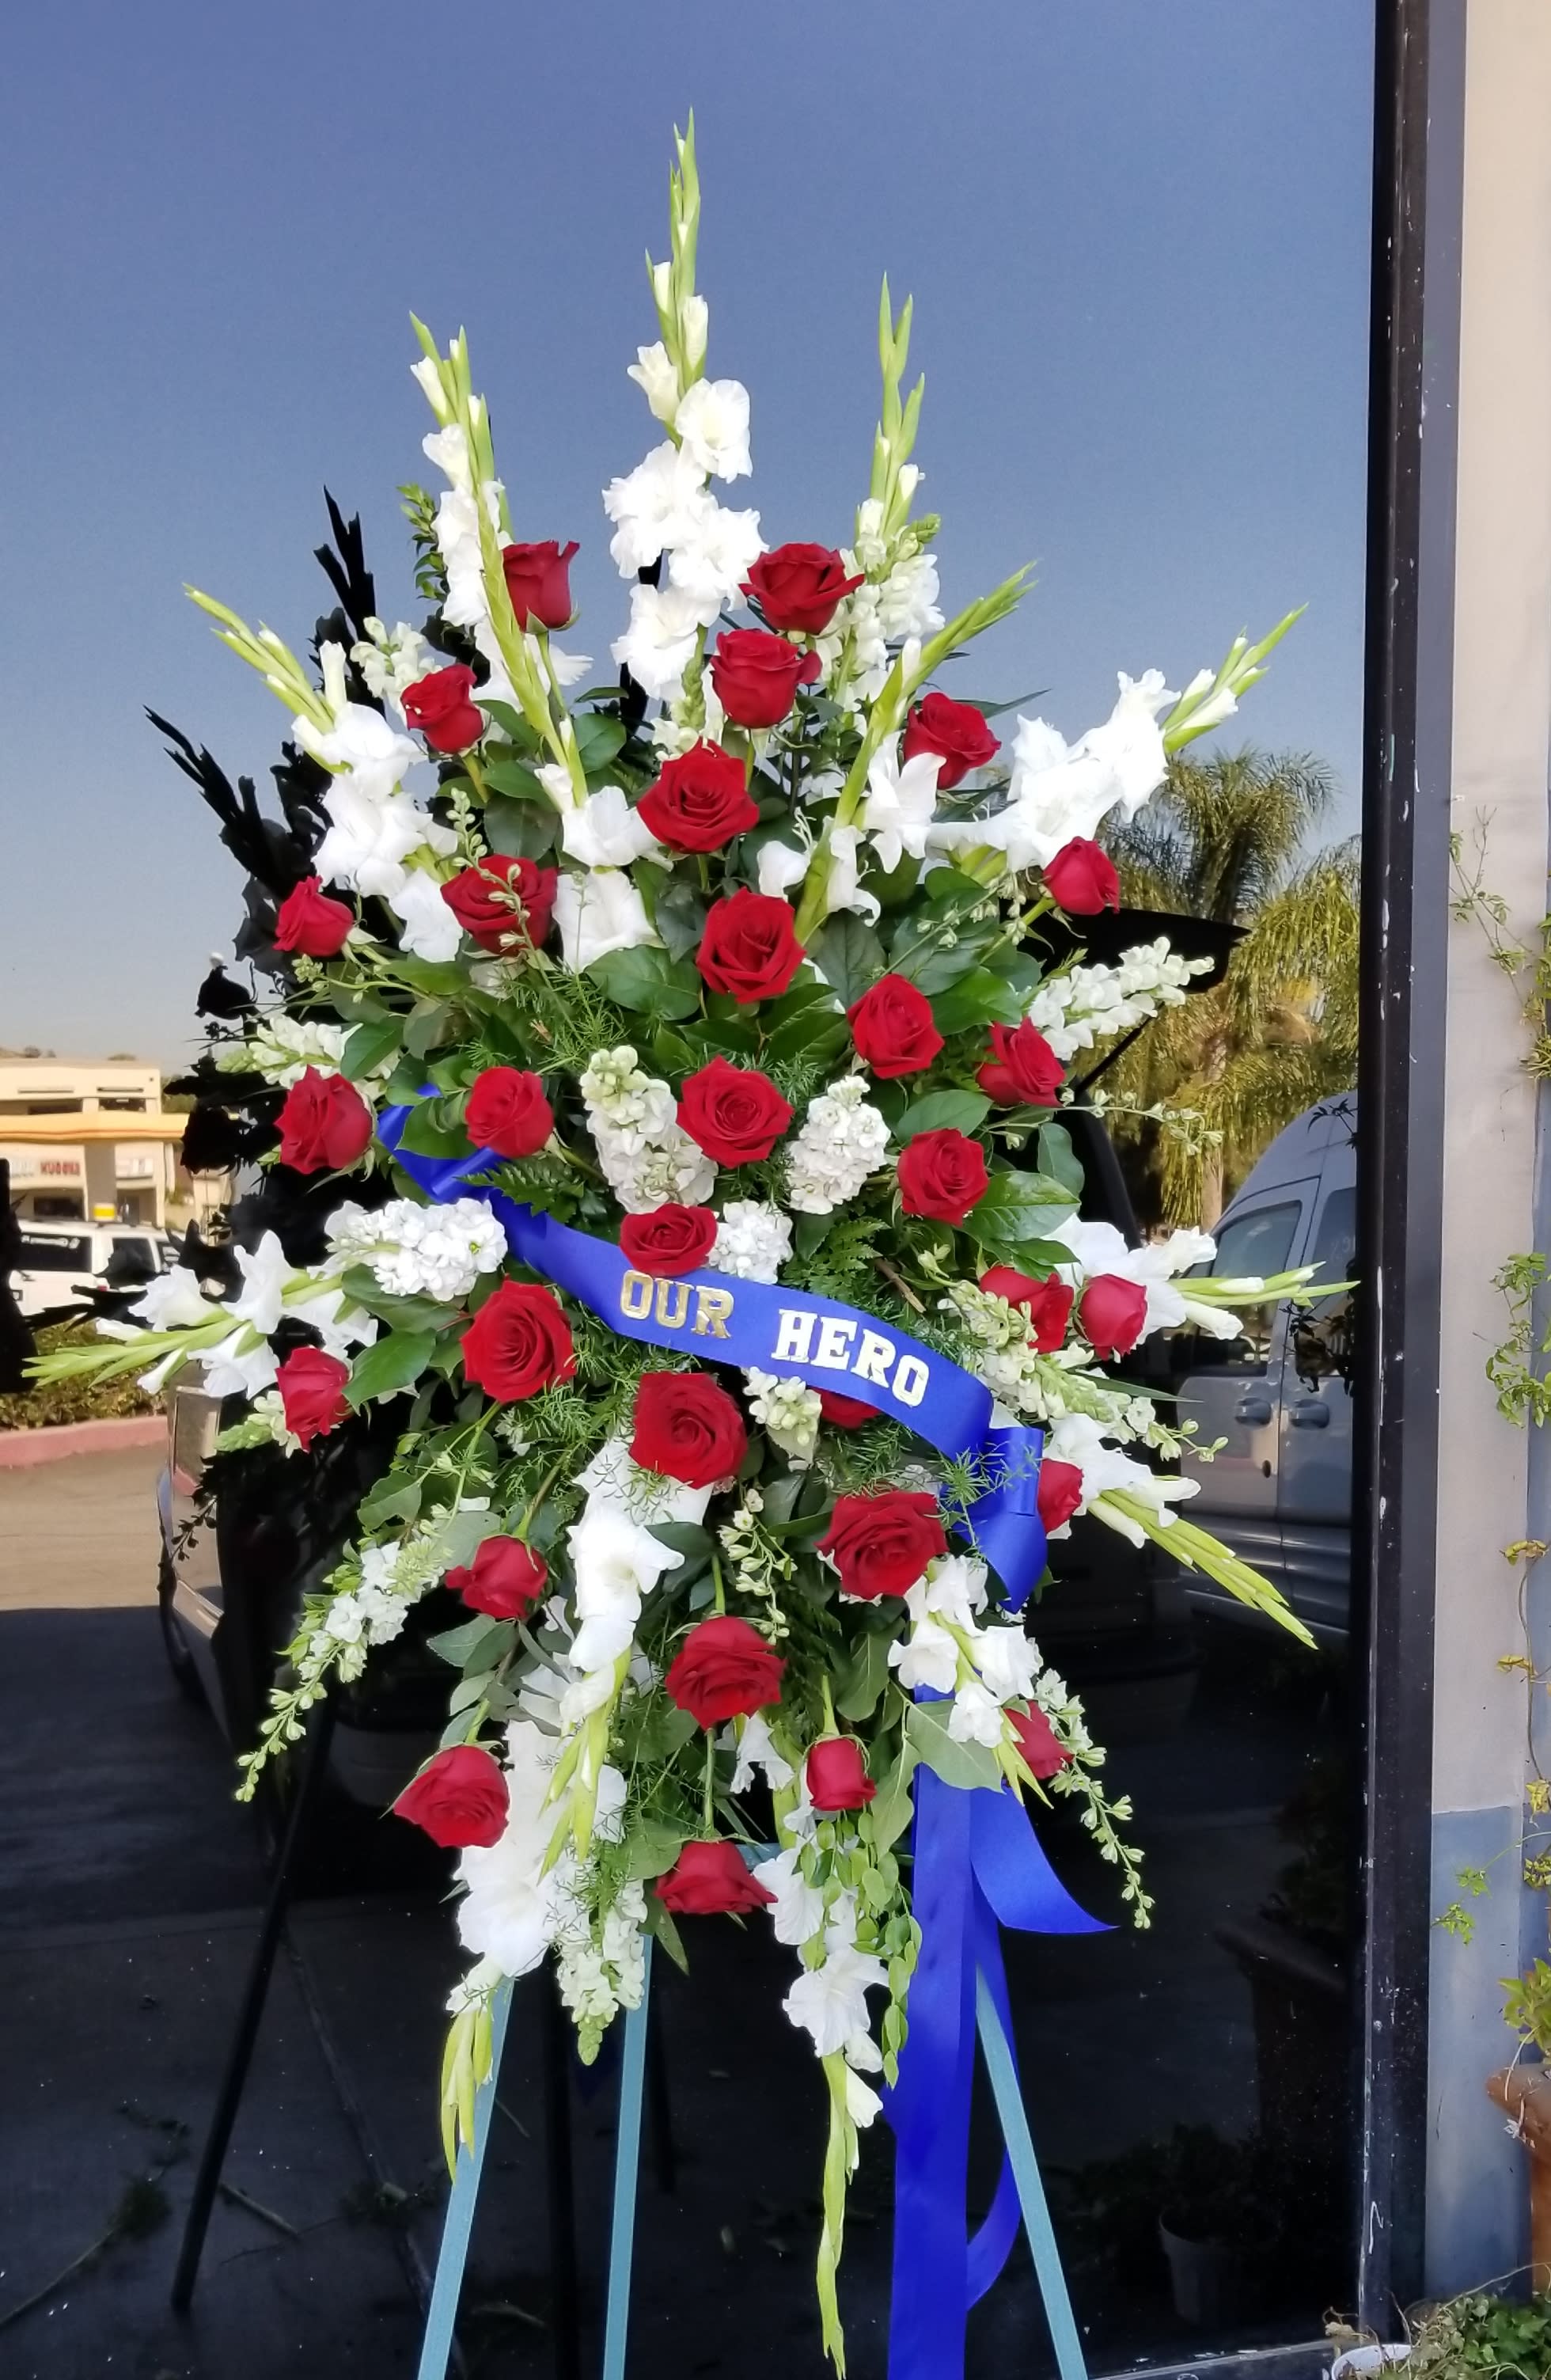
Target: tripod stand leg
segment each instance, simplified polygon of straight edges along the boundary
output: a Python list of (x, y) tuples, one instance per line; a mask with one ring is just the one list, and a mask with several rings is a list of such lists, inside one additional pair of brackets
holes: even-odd
[(976, 1972), (976, 2013), (982, 2048), (1036, 2268), (1060, 2380), (1088, 2380), (1087, 2369), (1038, 2168), (1009, 2041), (983, 1972)]
[(280, 1854), (274, 1869), (236, 2023), (194, 2186), (171, 2291), (172, 2309), (186, 2313), (191, 2301), (210, 2218), (250, 2065), (290, 1898), (297, 1852), (324, 1774), (335, 1717), (331, 1698), (315, 1708)]
[(444, 2380), (453, 2350), (456, 2316), (499, 2080), (500, 2065), (511, 2004), (512, 1987), (509, 1982), (501, 1986), (493, 2000), (490, 2071), (476, 2096), (473, 2143), (458, 2155), (443, 2225), (418, 2371), (418, 2380)]
[(545, 2112), (555, 2380), (581, 2380), (581, 2354), (570, 2099), (570, 2024), (551, 1977), (547, 1979), (543, 1994), (545, 2011)]
[(647, 2056), (652, 1940), (648, 1935), (643, 1940), (644, 1971), (641, 2001), (626, 2015), (621, 2075), (602, 2380), (624, 2380)]

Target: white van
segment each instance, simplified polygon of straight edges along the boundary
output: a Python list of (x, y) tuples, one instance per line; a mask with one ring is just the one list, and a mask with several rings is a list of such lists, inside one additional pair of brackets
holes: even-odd
[(9, 1284), (21, 1316), (30, 1319), (64, 1313), (78, 1305), (84, 1312), (93, 1289), (128, 1290), (150, 1281), (174, 1262), (174, 1245), (168, 1234), (155, 1227), (18, 1217), (18, 1248)]
[[(1225, 1441), (1211, 1462), (1186, 1460), (1184, 1471), (1202, 1484), (1187, 1512), (1274, 1583), (1318, 1638), (1344, 1639), (1349, 1623), (1352, 1455), (1351, 1374), (1352, 1298), (1349, 1291), (1305, 1308), (1246, 1309), (1241, 1337), (1230, 1342), (1181, 1331), (1174, 1341), (1181, 1417), (1195, 1420), (1202, 1442)], [(1217, 1257), (1200, 1271), (1225, 1276), (1266, 1275), (1308, 1262), (1331, 1282), (1352, 1278), (1356, 1231), (1356, 1096), (1347, 1092), (1318, 1103), (1278, 1135), (1230, 1204), (1216, 1229)], [(1187, 1581), (1193, 1600), (1216, 1611), (1242, 1609), (1194, 1575)]]

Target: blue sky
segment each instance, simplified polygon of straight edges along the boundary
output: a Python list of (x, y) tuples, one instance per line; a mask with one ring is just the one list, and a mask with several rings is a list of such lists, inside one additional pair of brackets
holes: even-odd
[(181, 598), (188, 578), (303, 645), (326, 591), (309, 553), (323, 533), (322, 482), (363, 516), (383, 613), (417, 617), (394, 486), (428, 471), (406, 312), (468, 332), (520, 537), (578, 537), (576, 647), (603, 658), (624, 618), (597, 491), (645, 452), (653, 428), (624, 367), (653, 332), (641, 255), (662, 251), (671, 124), (696, 107), (705, 197), (700, 282), (711, 303), (711, 369), (752, 388), (755, 482), (766, 538), (843, 541), (866, 476), (877, 396), (873, 327), (880, 272), (917, 300), (913, 362), (928, 379), (919, 448), (950, 607), (1033, 558), (1036, 591), (957, 675), (960, 693), (1024, 693), (1070, 735), (1108, 710), (1117, 667), (1183, 675), (1302, 601), (1312, 607), (1244, 715), (1246, 735), (1324, 753), (1345, 782), (1341, 826), (1353, 824), (1359, 759), (1370, 29), (1351, 0), (789, 0), (778, 9), (692, 0), (604, 0), (552, 10), (488, 0), (436, 13), (393, 0), (212, 9), (208, 0), (82, 0), (12, 20), (0, 114), (6, 372), (0, 387), (7, 511), (0, 628), (10, 695), (0, 944), (0, 1043), (177, 1062), (193, 1046), (192, 991), (238, 921), (239, 875), (140, 714), (147, 701), (262, 782), (285, 718)]

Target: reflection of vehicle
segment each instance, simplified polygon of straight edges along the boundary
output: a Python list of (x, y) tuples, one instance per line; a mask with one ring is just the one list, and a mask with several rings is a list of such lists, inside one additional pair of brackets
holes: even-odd
[[(1182, 1417), (1195, 1420), (1203, 1444), (1223, 1441), (1215, 1459), (1184, 1465), (1202, 1484), (1191, 1513), (1278, 1585), (1310, 1629), (1329, 1638), (1345, 1635), (1350, 1597), (1351, 1442), (1350, 1293), (1339, 1293), (1307, 1308), (1246, 1309), (1241, 1336), (1230, 1342), (1181, 1331), (1174, 1342)], [(1216, 1231), (1218, 1253), (1207, 1270), (1221, 1276), (1265, 1275), (1307, 1262), (1327, 1281), (1350, 1281), (1353, 1266), (1356, 1209), (1356, 1099), (1350, 1093), (1322, 1101), (1278, 1135), (1230, 1205)], [(1229, 1599), (1192, 1580), (1192, 1597), (1220, 1609)]]
[(166, 1233), (151, 1227), (19, 1218), (11, 1286), (20, 1314), (30, 1318), (87, 1310), (93, 1290), (127, 1291), (144, 1284), (174, 1261), (173, 1243)]

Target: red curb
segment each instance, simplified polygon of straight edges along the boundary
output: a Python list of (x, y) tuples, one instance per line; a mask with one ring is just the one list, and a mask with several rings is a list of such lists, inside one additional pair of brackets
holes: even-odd
[(0, 1432), (0, 1469), (34, 1465), (92, 1452), (116, 1452), (164, 1442), (168, 1429), (165, 1415), (153, 1414)]

